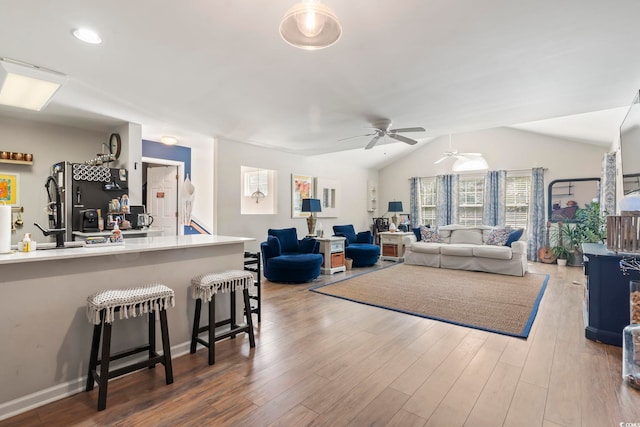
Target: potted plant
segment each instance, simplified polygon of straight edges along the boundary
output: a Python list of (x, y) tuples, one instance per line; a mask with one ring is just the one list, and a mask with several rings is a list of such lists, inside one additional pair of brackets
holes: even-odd
[(600, 205), (598, 202), (586, 203), (584, 208), (578, 210), (576, 214), (576, 221), (572, 223), (565, 223), (560, 227), (559, 232), (566, 241), (571, 249), (569, 260), (569, 265), (578, 266), (582, 266), (582, 243), (600, 243), (604, 241), (606, 237), (606, 216), (600, 210)]
[(557, 262), (559, 266), (566, 266), (568, 257), (569, 257), (570, 253), (568, 249), (566, 247), (562, 246), (554, 246), (551, 250), (553, 255), (557, 258)]

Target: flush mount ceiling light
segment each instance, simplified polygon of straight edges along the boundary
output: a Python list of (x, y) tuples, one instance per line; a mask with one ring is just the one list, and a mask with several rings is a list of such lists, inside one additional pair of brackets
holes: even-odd
[(97, 33), (92, 30), (85, 28), (80, 28), (73, 31), (73, 35), (78, 39), (84, 42), (92, 44), (100, 44), (102, 41), (101, 37)]
[(160, 139), (163, 144), (168, 145), (176, 145), (178, 141), (179, 140), (175, 137), (171, 136), (162, 136)]
[(459, 156), (453, 165), (451, 169), (455, 172), (472, 171), (480, 170), (484, 170), (488, 169), (488, 164), (484, 158), (480, 156), (469, 158)]
[(280, 33), (283, 39), (292, 46), (307, 50), (315, 50), (325, 48), (332, 45), (338, 41), (342, 33), (342, 28), (334, 12), (328, 7), (315, 0), (308, 0), (299, 3), (290, 8), (283, 17), (280, 26)]
[(52, 97), (66, 80), (66, 76), (58, 72), (23, 62), (6, 58), (0, 58), (0, 104), (5, 105), (39, 111), (43, 109), (48, 104)]

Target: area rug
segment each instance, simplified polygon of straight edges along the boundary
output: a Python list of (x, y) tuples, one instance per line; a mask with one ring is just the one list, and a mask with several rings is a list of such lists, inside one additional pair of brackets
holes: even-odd
[(529, 273), (522, 277), (400, 264), (395, 266), (309, 289), (315, 292), (373, 306), (463, 326), (511, 336), (524, 338), (528, 336), (549, 278), (549, 275)]

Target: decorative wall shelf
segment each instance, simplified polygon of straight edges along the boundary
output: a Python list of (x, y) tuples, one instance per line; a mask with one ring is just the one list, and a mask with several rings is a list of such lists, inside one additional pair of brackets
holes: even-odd
[(33, 163), (33, 161), (16, 160), (4, 159), (0, 159), (0, 163), (16, 164), (25, 165), (32, 165)]

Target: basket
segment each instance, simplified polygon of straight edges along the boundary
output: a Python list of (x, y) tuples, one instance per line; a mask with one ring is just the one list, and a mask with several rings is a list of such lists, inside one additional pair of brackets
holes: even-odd
[(640, 211), (624, 211), (618, 216), (607, 216), (607, 248), (612, 251), (617, 252), (640, 252)]

